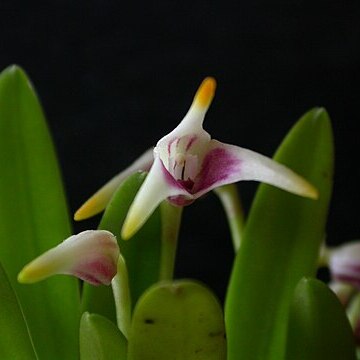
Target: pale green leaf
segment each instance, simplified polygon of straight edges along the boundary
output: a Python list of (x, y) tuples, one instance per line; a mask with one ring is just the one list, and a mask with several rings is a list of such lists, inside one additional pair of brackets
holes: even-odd
[(126, 360), (127, 356), (127, 341), (120, 331), (113, 322), (102, 316), (97, 314), (90, 314), (86, 312), (82, 315), (80, 327), (80, 360)]
[(225, 314), (228, 342), (228, 360), (242, 359), (251, 360), (280, 360), (284, 358), (285, 352), (286, 327), (289, 308), (295, 286), (303, 276), (314, 276), (316, 269), (318, 253), (325, 234), (325, 225), (332, 186), (333, 162), (333, 140), (329, 117), (324, 109), (313, 109), (304, 115), (292, 129), (279, 148), (274, 159), (286, 165), (310, 181), (319, 190), (319, 199), (315, 201), (297, 196), (264, 184), (260, 185), (249, 214), (240, 248), (237, 254), (231, 277), (227, 295)]
[(0, 263), (0, 344), (0, 359), (18, 360), (27, 359), (31, 360), (37, 358), (26, 322), (23, 315), (21, 307), (4, 270)]
[(323, 283), (317, 279), (307, 278), (303, 278), (296, 287), (290, 310), (289, 325), (287, 341), (287, 348), (286, 359), (297, 360), (317, 360), (321, 359), (334, 360), (355, 360), (356, 356), (354, 336), (344, 308), (334, 293)]
[(78, 340), (79, 304), (78, 283), (76, 279), (57, 277), (31, 286), (17, 284), (16, 277), (23, 266), (42, 253), (68, 237), (71, 231), (61, 178), (53, 146), (40, 104), (29, 80), (23, 70), (16, 66), (12, 66), (0, 73), (0, 249), (0, 259), (9, 277), (10, 283), (18, 295), (39, 359), (76, 359), (78, 354)]

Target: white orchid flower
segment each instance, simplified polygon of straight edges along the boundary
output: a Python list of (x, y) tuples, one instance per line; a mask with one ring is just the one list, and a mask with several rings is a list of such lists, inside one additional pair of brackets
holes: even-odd
[(182, 206), (187, 205), (211, 190), (217, 187), (243, 180), (252, 180), (264, 182), (298, 195), (315, 199), (319, 196), (317, 191), (311, 184), (291, 170), (269, 158), (247, 149), (213, 140), (203, 128), (203, 121), (215, 93), (216, 83), (213, 78), (207, 77), (202, 83), (195, 96), (192, 104), (188, 112), (178, 126), (171, 132), (160, 140), (154, 149), (154, 161), (149, 173), (134, 200), (130, 208), (122, 228), (122, 238), (127, 239), (134, 235), (161, 202), (166, 199), (175, 205)]
[(333, 280), (338, 282), (350, 284), (355, 288), (360, 289), (360, 241), (354, 241), (337, 247), (327, 249), (328, 266)]
[(93, 285), (98, 285), (102, 284), (109, 285), (117, 272), (117, 264), (120, 253), (116, 238), (113, 234), (108, 231), (102, 230), (88, 230), (75, 235), (71, 236), (54, 248), (49, 250), (31, 262), (22, 269), (18, 276), (18, 281), (22, 283), (33, 283), (57, 274), (65, 274), (75, 276)]
[(213, 189), (221, 186), (243, 180), (254, 180), (269, 184), (298, 195), (314, 199), (318, 197), (317, 191), (309, 182), (286, 167), (269, 158), (247, 149), (213, 140), (203, 128), (204, 118), (214, 96), (216, 85), (214, 78), (208, 77), (203, 81), (196, 94), (190, 109), (178, 126), (171, 132), (160, 140), (151, 153), (148, 151), (126, 170), (115, 177), (87, 201), (75, 214), (75, 219), (80, 220), (91, 216), (104, 209), (119, 184), (133, 171), (150, 169), (149, 173), (134, 200), (130, 208), (122, 228), (122, 238), (127, 239), (134, 235), (161, 202), (166, 199), (176, 206), (184, 206), (190, 204), (196, 199)]

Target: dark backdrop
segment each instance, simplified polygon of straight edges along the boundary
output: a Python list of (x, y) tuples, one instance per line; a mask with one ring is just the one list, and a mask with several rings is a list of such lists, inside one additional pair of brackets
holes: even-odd
[[(205, 76), (212, 75), (218, 80), (218, 91), (204, 126), (216, 139), (250, 148), (270, 156), (296, 119), (313, 106), (325, 106), (332, 117), (336, 146), (335, 189), (328, 226), (328, 239), (333, 245), (359, 236), (359, 207), (358, 106), (360, 95), (360, 4), (359, 0), (219, 1), (91, 1), (72, 1), (30, 2), (0, 2), (0, 68), (17, 62), (28, 72), (42, 101), (56, 145), (62, 168), (71, 211), (75, 210), (91, 193), (143, 151), (176, 126), (187, 110), (197, 86)], [(186, 209), (182, 229), (177, 273), (179, 277), (194, 277), (205, 281), (222, 295), (225, 291), (226, 277), (231, 267), (232, 251), (225, 220), (217, 199), (211, 194)], [(256, 185), (242, 182), (239, 186), (245, 205), (248, 209)], [(74, 225), (75, 231), (96, 227), (99, 218)], [(200, 258), (202, 266), (196, 265)]]

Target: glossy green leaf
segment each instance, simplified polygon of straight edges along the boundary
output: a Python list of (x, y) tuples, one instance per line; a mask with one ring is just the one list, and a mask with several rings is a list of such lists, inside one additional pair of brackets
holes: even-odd
[(18, 284), (16, 280), (17, 275), (24, 265), (43, 252), (56, 245), (70, 235), (70, 224), (59, 169), (51, 140), (40, 104), (26, 75), (19, 67), (13, 66), (1, 72), (0, 79), (0, 245), (0, 259), (9, 277), (10, 282), (17, 294), (30, 330), (38, 356), (43, 359), (73, 359), (77, 357), (78, 347), (78, 335), (79, 307), (78, 284), (75, 279), (58, 277), (30, 286)]
[(325, 284), (318, 280), (310, 278), (303, 278), (296, 287), (290, 310), (286, 359), (297, 360), (317, 360), (321, 359), (342, 360), (356, 360), (355, 343), (351, 327), (343, 307), (336, 296)]
[[(127, 214), (129, 208), (137, 192), (145, 178), (146, 174), (142, 173), (136, 173), (131, 176), (120, 185), (106, 209), (100, 224), (98, 228), (110, 231), (116, 235), (119, 243), (120, 250), (126, 261), (129, 277), (129, 282), (132, 302), (134, 306), (139, 297), (146, 289), (157, 281), (159, 276), (159, 269), (161, 246), (161, 231), (159, 210), (156, 210), (147, 222), (137, 234), (131, 239), (126, 241), (122, 240), (120, 233), (122, 225)], [(102, 287), (94, 287), (85, 283), (83, 297), (83, 307), (86, 311), (99, 313), (115, 321), (115, 314), (113, 296), (110, 288)]]
[(304, 115), (292, 129), (279, 148), (275, 156), (276, 160), (288, 166), (306, 178), (316, 186), (320, 195), (318, 201), (302, 198), (264, 184), (260, 186), (255, 198), (246, 224), (242, 243), (234, 264), (227, 295), (225, 316), (227, 332), (229, 360), (241, 359), (252, 360), (279, 360), (284, 359), (287, 317), (294, 288), (302, 276), (314, 276), (319, 248), (324, 238), (324, 229), (332, 186), (333, 160), (333, 142), (330, 122), (326, 111), (322, 109), (313, 109)]
[(86, 312), (82, 315), (80, 326), (80, 360), (127, 360), (127, 341), (125, 338), (113, 322), (102, 316), (97, 314), (90, 314)]
[(135, 309), (132, 326), (130, 333), (128, 360), (149, 360), (153, 359), (160, 360), (221, 360), (226, 359), (226, 345), (223, 316), (221, 308), (216, 298), (207, 288), (200, 284), (189, 280), (159, 283), (150, 288), (140, 299)]
[(21, 307), (4, 270), (0, 263), (0, 344), (0, 359), (10, 359), (14, 360), (29, 359), (37, 359), (33, 346), (29, 331), (21, 309)]

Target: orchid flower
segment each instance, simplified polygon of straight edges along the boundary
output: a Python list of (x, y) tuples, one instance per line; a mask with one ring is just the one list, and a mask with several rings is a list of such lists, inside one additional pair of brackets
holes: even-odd
[(350, 284), (359, 290), (360, 290), (360, 241), (355, 241), (333, 248), (328, 248), (326, 252), (327, 264), (329, 268), (331, 275), (332, 279), (338, 282)]
[(109, 285), (117, 272), (117, 265), (120, 254), (116, 238), (113, 234), (108, 231), (102, 230), (88, 230), (75, 235), (71, 236), (54, 248), (49, 250), (24, 267), (18, 276), (18, 281), (22, 283), (33, 283), (47, 278), (56, 274), (66, 274), (73, 275), (93, 285), (98, 285), (102, 284)]
[(209, 77), (203, 81), (196, 94), (190, 109), (178, 126), (171, 132), (160, 140), (154, 149), (154, 162), (147, 177), (132, 203), (122, 228), (122, 238), (127, 239), (134, 235), (161, 202), (166, 199), (176, 206), (184, 206), (189, 204), (214, 188), (242, 180), (254, 180), (263, 182), (302, 196), (316, 199), (318, 195), (317, 190), (307, 181), (284, 166), (264, 156), (250, 150), (220, 142), (211, 138), (209, 134), (203, 129), (203, 120), (215, 93), (216, 83), (213, 78)]
[[(178, 126), (171, 132), (159, 141), (153, 151), (149, 173), (133, 202), (130, 208), (122, 228), (122, 238), (129, 239), (146, 221), (159, 204), (166, 199), (171, 203), (177, 206), (183, 206), (188, 205), (198, 198), (215, 188), (242, 180), (252, 180), (264, 182), (301, 196), (316, 199), (318, 195), (317, 191), (311, 184), (288, 168), (264, 156), (250, 150), (220, 142), (211, 138), (202, 126), (205, 115), (211, 103), (215, 93), (216, 83), (213, 78), (208, 77), (201, 84), (195, 96), (192, 104), (188, 112)], [(129, 174), (129, 169), (134, 172), (140, 170), (149, 165), (149, 150), (140, 159), (124, 172), (115, 177), (86, 202), (75, 214), (75, 219), (78, 220), (89, 217), (103, 209), (118, 185), (124, 178), (124, 173)]]
[(328, 285), (337, 296), (339, 300), (346, 310), (347, 316), (353, 330), (355, 340), (357, 345), (360, 345), (360, 260), (360, 241), (355, 241), (334, 247), (328, 247), (324, 243), (321, 249), (320, 256), (320, 265), (326, 266), (330, 269), (331, 281)]

